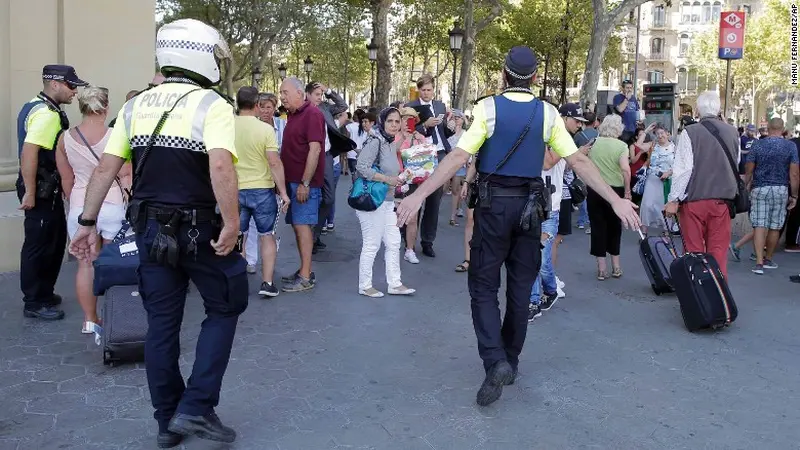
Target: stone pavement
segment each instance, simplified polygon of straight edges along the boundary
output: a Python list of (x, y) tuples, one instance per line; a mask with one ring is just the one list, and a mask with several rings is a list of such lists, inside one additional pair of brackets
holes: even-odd
[[(260, 280), (251, 276), (251, 304), (241, 320), (218, 411), (223, 420), (240, 432), (236, 443), (229, 446), (192, 439), (183, 444), (186, 449), (427, 449), (798, 449), (800, 406), (796, 385), (800, 359), (796, 330), (800, 317), (797, 290), (786, 278), (800, 269), (799, 256), (780, 254), (775, 260), (784, 267), (760, 277), (750, 274), (748, 262), (731, 263), (732, 289), (739, 303), (740, 319), (722, 332), (690, 334), (684, 329), (675, 297), (652, 295), (637, 256), (634, 233), (627, 232), (623, 254), (624, 278), (597, 283), (585, 233), (578, 231), (562, 247), (559, 269), (568, 296), (531, 326), (517, 384), (506, 389), (500, 401), (484, 409), (475, 406), (475, 393), (483, 376), (472, 329), (465, 275), (452, 270), (462, 260), (461, 228), (450, 228), (442, 215), (437, 259), (424, 258), (418, 266), (403, 263), (403, 281), (419, 290), (414, 297), (365, 298), (356, 294), (360, 233), (354, 213), (340, 205), (336, 231), (325, 238), (330, 248), (314, 262), (319, 284), (313, 292), (262, 300), (254, 295)], [(7, 274), (0, 279), (4, 300), (0, 305), (0, 450), (103, 449), (154, 449), (155, 428), (143, 366), (103, 367), (100, 349), (80, 333), (81, 317), (73, 293), (74, 264), (69, 263), (62, 273), (58, 291), (65, 296), (66, 321), (42, 324), (21, 318), (17, 274)], [(188, 304), (182, 337), (184, 375), (189, 375), (202, 309), (196, 290)], [(292, 272), (298, 263), (290, 230), (282, 226), (283, 243), (279, 260), (279, 275)], [(385, 289), (381, 257), (376, 264), (376, 286)]]

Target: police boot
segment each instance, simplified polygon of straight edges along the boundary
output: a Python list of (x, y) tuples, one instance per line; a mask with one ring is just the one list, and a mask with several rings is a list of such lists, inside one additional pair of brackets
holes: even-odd
[(173, 448), (177, 446), (181, 443), (183, 439), (183, 435), (182, 435), (168, 431), (163, 432), (159, 432), (157, 436), (157, 442), (158, 448)]
[(510, 364), (506, 361), (498, 361), (488, 370), (484, 381), (478, 392), (476, 401), (479, 406), (487, 406), (501, 398), (503, 386), (508, 385), (513, 377), (513, 370)]
[(194, 416), (178, 413), (171, 419), (168, 429), (171, 432), (186, 436), (191, 435), (204, 439), (221, 442), (230, 443), (234, 442), (236, 438), (236, 433), (233, 429), (222, 424), (220, 420), (216, 414), (212, 412), (204, 416)]

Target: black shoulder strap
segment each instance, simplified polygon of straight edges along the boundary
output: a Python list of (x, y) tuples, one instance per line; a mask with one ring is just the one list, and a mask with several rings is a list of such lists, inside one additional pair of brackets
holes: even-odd
[(170, 114), (180, 102), (185, 97), (192, 93), (204, 89), (200, 88), (196, 88), (187, 92), (177, 99), (171, 108), (162, 114), (153, 132), (150, 137), (139, 161), (135, 161), (132, 157), (132, 164), (134, 167), (130, 192), (129, 193), (129, 198), (133, 199), (133, 195), (140, 179), (144, 165), (157, 138)]
[[(83, 142), (85, 146), (89, 149), (92, 154), (97, 161), (100, 162), (100, 157), (96, 153), (91, 146), (88, 141), (78, 127), (76, 125), (75, 129), (77, 133)], [(124, 197), (125, 192), (122, 187), (121, 182), (118, 176), (115, 176), (115, 181)]]
[(726, 144), (721, 137), (718, 130), (715, 126), (711, 124), (709, 120), (699, 122), (714, 136), (721, 146), (723, 151), (727, 158), (729, 162), (730, 166), (735, 178), (738, 179), (739, 173), (730, 151), (728, 149)]
[(504, 157), (487, 177), (493, 175), (503, 167), (513, 155), (519, 147), (527, 135), (529, 131), (539, 105), (536, 104), (539, 100), (534, 97), (532, 102), (534, 106), (533, 110), (525, 127), (520, 135), (517, 140)]

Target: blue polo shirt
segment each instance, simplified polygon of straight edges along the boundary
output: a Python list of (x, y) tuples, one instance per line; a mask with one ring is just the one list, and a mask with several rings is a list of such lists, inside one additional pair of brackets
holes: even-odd
[[(624, 125), (624, 130), (627, 132), (635, 132), (638, 118), (638, 112), (640, 108), (638, 101), (633, 95), (628, 102), (625, 110), (621, 113), (622, 121)], [(625, 95), (621, 93), (615, 96), (613, 100), (613, 106), (616, 112), (618, 107), (625, 99)]]

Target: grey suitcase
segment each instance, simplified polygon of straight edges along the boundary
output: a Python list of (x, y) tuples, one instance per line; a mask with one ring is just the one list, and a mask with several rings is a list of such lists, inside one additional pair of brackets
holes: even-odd
[(107, 289), (104, 297), (102, 334), (103, 354), (103, 361), (105, 365), (114, 365), (119, 363), (144, 361), (144, 345), (148, 328), (147, 315), (138, 291), (138, 286), (114, 286)]

